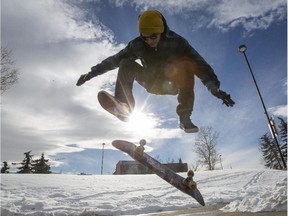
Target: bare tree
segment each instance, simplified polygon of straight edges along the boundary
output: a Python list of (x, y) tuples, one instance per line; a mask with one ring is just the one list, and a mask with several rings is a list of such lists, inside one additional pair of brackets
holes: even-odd
[(219, 155), (216, 148), (218, 138), (220, 134), (213, 130), (212, 126), (208, 126), (206, 127), (201, 127), (198, 134), (197, 139), (195, 143), (195, 147), (194, 149), (196, 153), (197, 153), (199, 158), (199, 162), (203, 165), (207, 166), (209, 171), (210, 170), (214, 170), (215, 166), (219, 159)]
[(1, 47), (1, 94), (2, 94), (14, 84), (18, 81), (18, 70), (14, 68), (15, 61), (11, 58), (12, 50), (9, 50), (5, 47)]
[(189, 169), (194, 171), (198, 171), (198, 170), (200, 167), (200, 161), (198, 161), (200, 160), (196, 161), (196, 163), (189, 166)]

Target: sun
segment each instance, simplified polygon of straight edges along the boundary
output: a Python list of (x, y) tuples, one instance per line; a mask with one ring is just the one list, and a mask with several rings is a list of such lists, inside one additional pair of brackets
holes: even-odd
[(133, 131), (134, 134), (137, 135), (141, 136), (145, 138), (150, 137), (155, 131), (155, 129), (158, 123), (157, 124), (157, 120), (153, 115), (153, 114), (144, 113), (144, 112), (138, 110), (134, 110), (131, 115), (128, 122), (127, 121), (127, 126), (129, 130)]

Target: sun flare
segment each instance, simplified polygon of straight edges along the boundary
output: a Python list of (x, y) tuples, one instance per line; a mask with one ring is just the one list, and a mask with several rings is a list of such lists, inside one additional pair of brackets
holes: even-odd
[(128, 122), (127, 123), (128, 128), (133, 131), (136, 135), (139, 135), (143, 137), (144, 138), (150, 136), (154, 133), (154, 129), (155, 129), (157, 125), (157, 121), (153, 116), (152, 114), (147, 114), (138, 110), (134, 110), (130, 117)]

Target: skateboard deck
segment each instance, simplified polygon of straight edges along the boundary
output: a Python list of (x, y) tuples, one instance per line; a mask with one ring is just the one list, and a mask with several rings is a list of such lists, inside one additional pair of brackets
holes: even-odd
[(142, 146), (146, 143), (145, 140), (141, 140), (140, 145), (138, 147), (134, 144), (130, 142), (122, 140), (114, 140), (112, 143), (113, 146), (118, 149), (128, 154), (134, 159), (139, 162), (143, 165), (147, 167), (157, 175), (170, 184), (184, 193), (185, 193), (189, 195), (194, 198), (197, 202), (203, 206), (205, 205), (204, 199), (203, 198), (199, 190), (196, 188), (191, 189), (186, 185), (184, 183), (185, 178), (179, 175), (172, 170), (144, 152), (143, 153), (144, 147)]

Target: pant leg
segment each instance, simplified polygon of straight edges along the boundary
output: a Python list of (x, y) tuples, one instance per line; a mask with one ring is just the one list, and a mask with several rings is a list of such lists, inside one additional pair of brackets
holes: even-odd
[(186, 115), (190, 116), (193, 110), (194, 104), (194, 100), (195, 98), (194, 93), (194, 89), (190, 88), (192, 89), (180, 89), (178, 95), (177, 99), (178, 101), (178, 105), (176, 109), (178, 116), (186, 116)]
[(166, 75), (178, 89), (178, 95), (177, 99), (179, 104), (178, 105), (176, 111), (179, 116), (188, 115), (190, 116), (193, 110), (195, 96), (194, 95), (194, 76), (197, 70), (198, 70), (197, 63), (187, 57), (180, 57), (182, 58), (177, 58), (172, 60), (168, 67), (166, 71)]
[(143, 67), (134, 61), (130, 60), (126, 59), (128, 60), (122, 60), (119, 67), (116, 83), (115, 90), (115, 98), (120, 101), (128, 104), (132, 111), (135, 105), (135, 102), (132, 91), (134, 81), (138, 75), (140, 73), (143, 71)]

